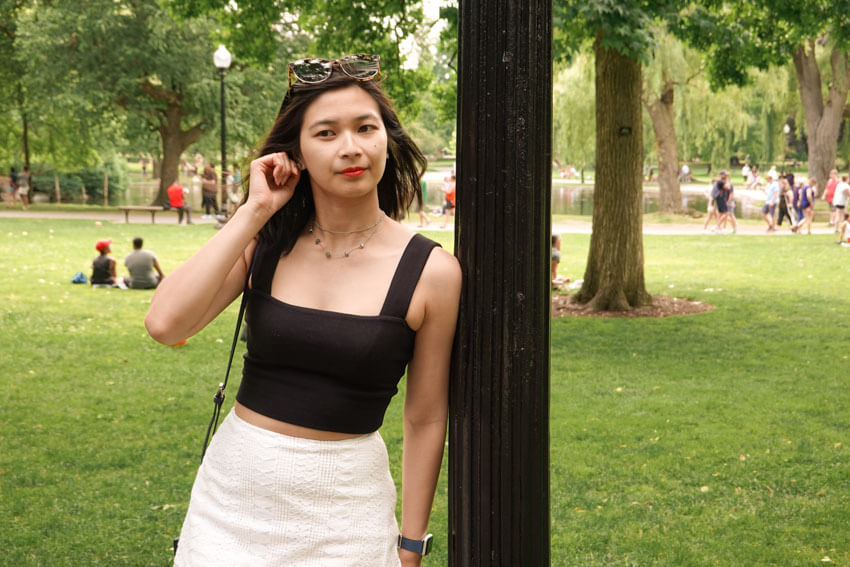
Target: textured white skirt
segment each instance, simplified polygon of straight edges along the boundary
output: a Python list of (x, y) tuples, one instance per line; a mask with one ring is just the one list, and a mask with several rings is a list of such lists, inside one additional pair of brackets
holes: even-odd
[(399, 567), (396, 547), (398, 527), (395, 515), (396, 490), (389, 471), (386, 447), (379, 433), (338, 441), (321, 441), (292, 437), (261, 429), (242, 420), (231, 410), (214, 436), (195, 480), (174, 563), (175, 567), (264, 567), (353, 567)]

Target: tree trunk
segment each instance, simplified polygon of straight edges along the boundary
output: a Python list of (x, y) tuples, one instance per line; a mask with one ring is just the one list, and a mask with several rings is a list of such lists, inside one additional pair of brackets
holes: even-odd
[(824, 187), (830, 171), (834, 166), (837, 147), (837, 143), (845, 101), (850, 90), (850, 63), (847, 52), (834, 48), (830, 56), (830, 63), (832, 70), (832, 77), (825, 104), (823, 99), (821, 74), (817, 65), (814, 38), (808, 41), (808, 50), (804, 44), (798, 48), (793, 57), (801, 99), (806, 119), (809, 168), (809, 174), (817, 179), (820, 188)]
[(667, 213), (682, 213), (682, 200), (678, 174), (679, 170), (679, 161), (674, 111), (674, 87), (672, 83), (666, 81), (661, 96), (650, 100), (646, 104), (648, 112), (651, 118), (657, 147), (658, 159), (659, 206), (661, 211)]
[(181, 130), (181, 122), (183, 115), (182, 107), (171, 103), (163, 114), (162, 124), (158, 129), (162, 143), (162, 161), (160, 165), (160, 182), (158, 194), (154, 199), (153, 204), (161, 204), (167, 201), (167, 189), (178, 177), (181, 154), (196, 141), (203, 131), (203, 124), (198, 124), (187, 130)]
[(642, 235), (642, 160), (641, 67), (638, 61), (601, 45), (601, 36), (597, 36), (594, 45), (596, 72), (596, 176), (594, 192), (593, 229), (588, 260), (582, 286), (575, 300), (587, 304), (588, 309), (594, 311), (625, 310), (630, 307), (648, 304), (652, 298), (645, 289)]
[(22, 126), (22, 146), (24, 157), (24, 164), (31, 172), (30, 161), (29, 134), (29, 124), (25, 101), (25, 97), (22, 84), (18, 80), (17, 87), (17, 94), (19, 110), (21, 116)]

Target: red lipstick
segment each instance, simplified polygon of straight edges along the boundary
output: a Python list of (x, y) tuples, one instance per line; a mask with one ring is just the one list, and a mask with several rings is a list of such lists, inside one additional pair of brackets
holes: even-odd
[(351, 167), (342, 170), (341, 173), (348, 177), (356, 177), (361, 175), (366, 169), (359, 167)]

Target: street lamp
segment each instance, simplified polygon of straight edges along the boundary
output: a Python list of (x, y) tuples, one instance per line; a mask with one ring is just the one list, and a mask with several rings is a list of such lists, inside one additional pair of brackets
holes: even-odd
[[(213, 56), (214, 63), (220, 75), (220, 94), (221, 106), (220, 110), (221, 126), (221, 183), (220, 187), (223, 188), (225, 183), (226, 159), (226, 134), (225, 111), (225, 75), (227, 70), (231, 64), (231, 54), (223, 44), (219, 45)], [(219, 191), (222, 208), (226, 212), (227, 206), (226, 195), (221, 189)]]

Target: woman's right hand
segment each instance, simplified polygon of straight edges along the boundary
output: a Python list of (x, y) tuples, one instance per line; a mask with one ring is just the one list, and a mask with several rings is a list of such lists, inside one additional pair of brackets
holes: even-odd
[(284, 152), (279, 152), (262, 156), (252, 161), (250, 165), (250, 179), (247, 203), (266, 210), (270, 217), (289, 201), (300, 178), (301, 172), (295, 161)]

